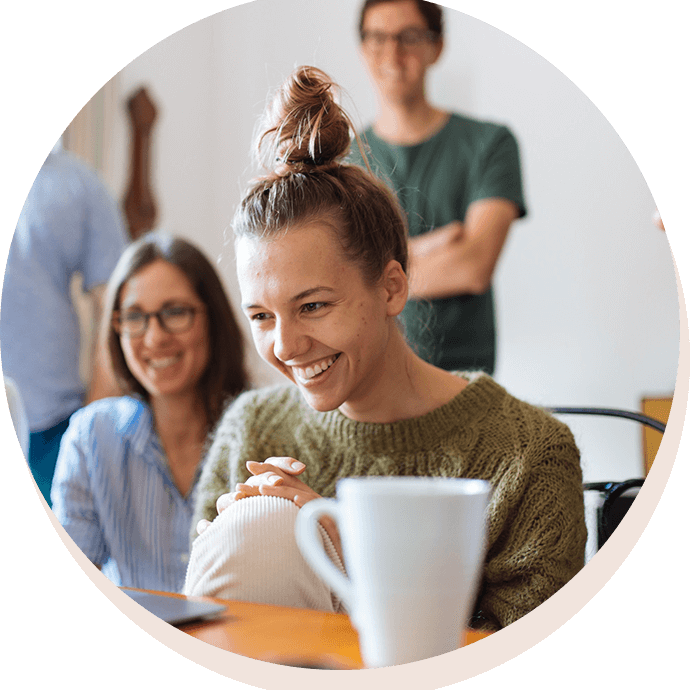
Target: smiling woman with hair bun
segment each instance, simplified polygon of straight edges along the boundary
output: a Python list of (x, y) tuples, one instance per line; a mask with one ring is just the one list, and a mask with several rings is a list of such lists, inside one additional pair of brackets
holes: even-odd
[[(586, 535), (578, 449), (568, 428), (542, 410), (515, 399), (486, 374), (444, 371), (420, 359), (408, 344), (397, 320), (407, 300), (407, 236), (404, 216), (391, 190), (365, 170), (343, 162), (353, 127), (334, 97), (336, 88), (328, 76), (314, 67), (300, 67), (289, 77), (267, 110), (256, 153), (271, 164), (265, 175), (253, 184), (239, 205), (233, 223), (242, 309), (250, 323), (253, 340), (262, 358), (283, 374), (292, 385), (248, 392), (239, 397), (219, 425), (200, 482), (195, 518), (198, 522), (184, 593), (336, 611), (342, 605), (303, 560), (294, 539), (294, 521), (301, 506), (319, 496), (334, 496), (336, 481), (342, 477), (396, 475), (483, 478), (495, 488), (488, 514), (488, 555), (474, 617), (474, 625), (497, 629), (520, 618), (558, 590), (583, 566)], [(321, 536), (332, 561), (342, 569), (338, 531), (332, 523), (324, 523)]]

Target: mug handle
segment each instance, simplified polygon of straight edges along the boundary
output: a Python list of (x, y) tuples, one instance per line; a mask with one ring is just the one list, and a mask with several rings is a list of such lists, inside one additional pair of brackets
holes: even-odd
[(338, 570), (325, 553), (322, 540), (318, 530), (318, 519), (323, 516), (329, 516), (338, 524), (339, 508), (335, 499), (318, 498), (308, 502), (298, 512), (295, 528), (296, 542), (304, 558), (320, 578), (334, 590), (341, 600), (347, 605), (351, 604), (352, 596), (352, 585), (349, 579)]

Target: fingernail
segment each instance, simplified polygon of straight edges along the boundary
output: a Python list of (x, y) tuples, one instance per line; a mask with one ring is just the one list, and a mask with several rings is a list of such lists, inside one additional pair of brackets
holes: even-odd
[(292, 468), (297, 470), (305, 468), (306, 466), (305, 464), (299, 461), (295, 461), (290, 464)]
[(280, 480), (280, 476), (274, 474), (267, 477), (266, 482), (272, 485), (274, 485)]

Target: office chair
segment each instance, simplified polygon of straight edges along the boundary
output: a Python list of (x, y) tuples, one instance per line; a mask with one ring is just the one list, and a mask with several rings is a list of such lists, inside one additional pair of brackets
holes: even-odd
[[(644, 481), (644, 478), (634, 478), (625, 481), (615, 482), (588, 482), (583, 484), (584, 491), (594, 491), (600, 494), (602, 501), (596, 510), (596, 550), (599, 550), (612, 534), (625, 516)], [(666, 424), (643, 414), (629, 411), (611, 408), (567, 407), (553, 407), (545, 409), (554, 414), (565, 414), (618, 417), (631, 420), (664, 433)]]

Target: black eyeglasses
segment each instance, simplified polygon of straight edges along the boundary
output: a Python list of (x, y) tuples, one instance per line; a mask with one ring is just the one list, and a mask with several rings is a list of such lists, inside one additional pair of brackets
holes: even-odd
[(140, 337), (147, 331), (150, 317), (156, 317), (161, 328), (169, 334), (178, 334), (188, 331), (193, 325), (196, 313), (204, 311), (204, 307), (181, 305), (172, 305), (155, 312), (145, 312), (133, 310), (116, 313), (113, 322), (114, 328), (119, 335), (125, 335), (129, 337)]
[(437, 33), (431, 30), (419, 28), (409, 28), (395, 34), (379, 31), (371, 31), (363, 30), (361, 33), (361, 42), (364, 47), (375, 52), (383, 50), (387, 40), (391, 39), (397, 43), (402, 50), (412, 50), (426, 43), (436, 42), (440, 36)]

